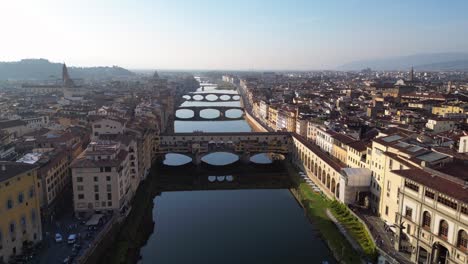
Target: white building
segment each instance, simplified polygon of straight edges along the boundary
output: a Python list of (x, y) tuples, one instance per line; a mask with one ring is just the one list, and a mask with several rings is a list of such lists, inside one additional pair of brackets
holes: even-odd
[(74, 209), (77, 214), (86, 214), (104, 211), (124, 211), (133, 195), (131, 188), (130, 165), (130, 156), (126, 146), (119, 142), (109, 141), (102, 141), (98, 142), (92, 142), (84, 152), (71, 163), (74, 204)]

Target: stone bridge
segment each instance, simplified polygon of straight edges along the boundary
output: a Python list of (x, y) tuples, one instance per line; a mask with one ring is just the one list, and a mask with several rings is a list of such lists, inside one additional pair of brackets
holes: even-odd
[(156, 154), (162, 156), (169, 153), (182, 154), (192, 158), (192, 162), (197, 165), (201, 164), (203, 157), (211, 153), (220, 152), (226, 152), (238, 155), (241, 162), (246, 163), (250, 162), (250, 158), (256, 154), (265, 153), (271, 153), (280, 154), (287, 156), (292, 149), (292, 140), (289, 132), (237, 132), (235, 133), (185, 133), (165, 134), (159, 135), (159, 142), (156, 148)]
[[(243, 111), (243, 107), (229, 106), (212, 106), (214, 107), (208, 106), (182, 106), (177, 108), (176, 113), (175, 120), (190, 121), (222, 121), (239, 120), (243, 120), (244, 118), (244, 113), (238, 117), (235, 117), (231, 118), (226, 116), (226, 112), (230, 110), (239, 110)], [(215, 110), (219, 111), (219, 116), (215, 118), (204, 118), (200, 116), (200, 112), (203, 110), (207, 110), (209, 109)], [(181, 117), (177, 117), (177, 110), (190, 110), (195, 114), (191, 117), (185, 118)]]
[[(183, 96), (183, 97), (186, 101), (207, 102), (227, 102), (240, 101), (240, 95), (236, 94), (220, 93), (191, 93), (193, 94), (188, 94)], [(217, 98), (213, 99), (208, 99), (208, 95), (209, 97), (211, 94), (211, 97), (215, 96)]]

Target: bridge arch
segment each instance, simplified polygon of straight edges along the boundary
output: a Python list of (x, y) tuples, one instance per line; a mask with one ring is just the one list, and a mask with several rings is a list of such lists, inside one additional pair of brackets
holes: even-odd
[(202, 101), (204, 98), (204, 96), (200, 94), (196, 94), (192, 95), (192, 100), (197, 101)]
[(217, 95), (213, 94), (208, 94), (204, 96), (205, 100), (208, 101), (213, 102), (218, 100), (220, 98)]
[(239, 118), (243, 116), (244, 114), (244, 112), (240, 109), (229, 109), (224, 112), (224, 116), (228, 118)]
[(201, 161), (207, 164), (214, 166), (223, 166), (232, 164), (240, 160), (239, 156), (231, 152), (224, 151), (220, 151), (218, 152), (214, 152), (208, 153), (202, 156), (201, 157)]
[(184, 119), (189, 119), (195, 117), (195, 112), (193, 110), (189, 109), (177, 109), (175, 113), (175, 115), (177, 118)]
[(221, 113), (221, 111), (217, 109), (207, 108), (200, 110), (199, 115), (201, 118), (210, 120), (211, 119), (215, 119), (220, 117), (223, 113)]
[(232, 99), (233, 98), (229, 95), (226, 94), (219, 96), (219, 99), (222, 101), (228, 101)]
[(164, 155), (164, 157), (163, 164), (169, 166), (182, 166), (190, 163), (194, 160), (193, 159), (191, 156), (181, 153), (168, 153)]

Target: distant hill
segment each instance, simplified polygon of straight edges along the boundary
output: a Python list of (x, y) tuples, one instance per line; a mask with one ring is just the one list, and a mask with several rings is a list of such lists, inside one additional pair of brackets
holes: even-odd
[(466, 71), (468, 68), (468, 53), (434, 53), (430, 54), (419, 54), (407, 56), (395, 57), (381, 59), (357, 61), (345, 64), (337, 68), (340, 70), (360, 70), (368, 67), (374, 70), (407, 70), (413, 66), (415, 70), (442, 71), (451, 71), (455, 70)]
[[(40, 80), (59, 79), (61, 78), (62, 64), (50, 62), (45, 59), (24, 59), (17, 62), (0, 62), (0, 80)], [(132, 76), (136, 74), (121, 67), (114, 66), (110, 67), (71, 67), (67, 66), (72, 79), (90, 79), (97, 80)]]

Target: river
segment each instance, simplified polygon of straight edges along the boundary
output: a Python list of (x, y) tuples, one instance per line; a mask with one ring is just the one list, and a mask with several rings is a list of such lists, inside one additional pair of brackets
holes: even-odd
[[(140, 252), (141, 258), (140, 263), (155, 263), (159, 264), (190, 263), (195, 264), (226, 263), (321, 263), (324, 259), (333, 264), (333, 257), (313, 226), (306, 217), (302, 209), (288, 189), (258, 190), (248, 190), (190, 191), (180, 192), (164, 192), (155, 197), (153, 211), (154, 231)], [(203, 131), (208, 132), (247, 132), (253, 130), (244, 119), (236, 121), (175, 121), (175, 132)], [(204, 157), (202, 161), (215, 165), (231, 163), (237, 160), (237, 156), (227, 153), (214, 153)], [(200, 102), (186, 101), (181, 106), (240, 106), (240, 102)], [(168, 154), (164, 162), (167, 165), (177, 165), (191, 162), (188, 157), (175, 154)], [(267, 155), (256, 155), (251, 160), (258, 163), (271, 163)], [(216, 90), (216, 85), (207, 85), (202, 92), (199, 88), (199, 93), (215, 90), (219, 93), (237, 93), (233, 91)], [(216, 110), (208, 110), (201, 113), (204, 118), (212, 118), (217, 116)], [(177, 115), (182, 116), (191, 114), (180, 110)], [(233, 116), (240, 113), (232, 112)]]

